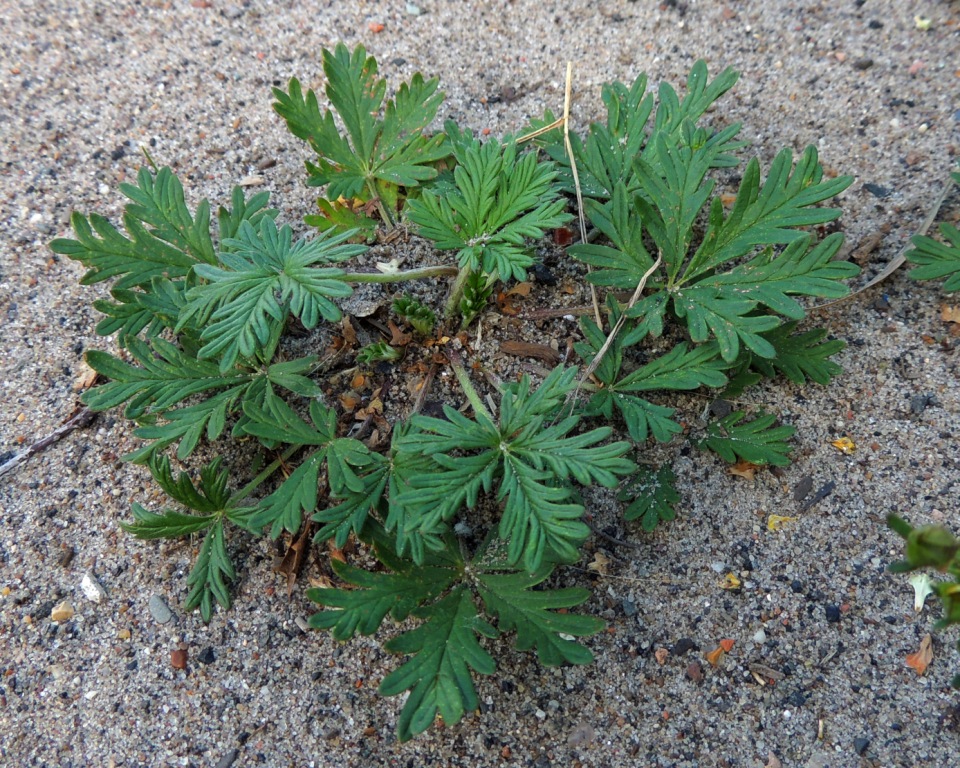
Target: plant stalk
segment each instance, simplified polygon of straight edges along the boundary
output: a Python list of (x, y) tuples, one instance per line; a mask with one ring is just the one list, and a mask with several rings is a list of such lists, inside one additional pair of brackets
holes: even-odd
[(381, 215), (389, 230), (393, 230), (396, 226), (396, 222), (384, 204), (377, 188), (376, 182), (372, 179), (367, 178), (367, 187), (376, 202)]
[(467, 280), (473, 272), (469, 268), (459, 270), (456, 278), (451, 286), (449, 295), (445, 304), (443, 314), (444, 319), (448, 320), (452, 318), (457, 314)]
[(448, 266), (431, 266), (416, 269), (385, 273), (380, 272), (368, 273), (347, 273), (343, 275), (343, 281), (350, 283), (394, 283), (434, 277), (447, 277), (462, 274), (458, 267)]
[(447, 356), (450, 362), (455, 375), (474, 411), (476, 415), (482, 416), (492, 423), (495, 423), (494, 418), (486, 407), (472, 383), (466, 369), (464, 360), (459, 350), (451, 350), (447, 350)]
[(249, 496), (278, 469), (298, 450), (303, 446), (299, 444), (295, 444), (289, 446), (281, 455), (265, 468), (245, 486), (233, 494), (230, 501), (231, 505), (239, 504), (244, 499)]

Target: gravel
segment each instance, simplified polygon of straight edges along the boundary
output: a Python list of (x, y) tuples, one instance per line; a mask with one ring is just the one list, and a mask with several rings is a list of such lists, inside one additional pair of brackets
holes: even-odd
[[(900, 270), (878, 288), (815, 315), (848, 348), (837, 358), (847, 372), (827, 388), (776, 383), (746, 393), (798, 428), (792, 464), (781, 473), (759, 472), (753, 481), (729, 475), (718, 458), (675, 445), (683, 502), (679, 518), (649, 534), (624, 523), (607, 496), (590, 497), (595, 524), (648, 547), (638, 552), (595, 540), (611, 561), (607, 576), (570, 568), (560, 581), (593, 589), (584, 611), (609, 617), (609, 630), (587, 641), (598, 659), (591, 667), (545, 669), (526, 655), (498, 651), (499, 672), (478, 682), (481, 711), (401, 746), (393, 735), (401, 701), (378, 696), (378, 682), (398, 664), (373, 637), (339, 645), (326, 634), (300, 631), (312, 608), (298, 584), (290, 600), (272, 568), (272, 544), (237, 536), (230, 543), (240, 574), (235, 607), (205, 625), (196, 613), (171, 615), (183, 603), (194, 547), (136, 541), (119, 530), (133, 500), (155, 509), (165, 501), (143, 469), (117, 461), (138, 442), (119, 413), (105, 413), (0, 479), (0, 763), (19, 766), (605, 766), (918, 766), (957, 764), (960, 705), (948, 682), (960, 666), (956, 629), (934, 633), (934, 661), (922, 678), (904, 663), (941, 615), (933, 600), (918, 614), (907, 578), (886, 572), (901, 546), (883, 522), (894, 511), (917, 523), (943, 522), (960, 531), (958, 340), (939, 316), (944, 299), (938, 285), (913, 283)], [(118, 217), (123, 202), (117, 184), (134, 179), (145, 149), (181, 174), (191, 204), (206, 196), (218, 205), (241, 178), (261, 177), (283, 219), (296, 225), (314, 204), (301, 167), (308, 154), (272, 113), (269, 89), (295, 76), (317, 88), (322, 46), (364, 43), (393, 81), (419, 70), (440, 76), (447, 98), (441, 116), (495, 135), (522, 130), (528, 118), (562, 109), (564, 64), (575, 62), (574, 122), (579, 129), (601, 116), (600, 83), (640, 73), (680, 86), (694, 59), (704, 57), (714, 73), (732, 65), (744, 74), (715, 115), (738, 122), (764, 164), (781, 148), (816, 144), (828, 173), (852, 173), (858, 181), (839, 197), (843, 231), (853, 248), (890, 227), (865, 260), (866, 279), (899, 253), (925, 216), (957, 154), (960, 28), (955, 4), (877, 1), (834, 4), (500, 0), (483, 4), (422, 0), (414, 14), (405, 0), (305, 3), (94, 3), (5, 3), (0, 44), (0, 252), (0, 464), (72, 416), (86, 349), (116, 349), (94, 332), (103, 286), (80, 287), (81, 267), (50, 252), (49, 240), (67, 234), (72, 209)], [(87, 600), (80, 583), (91, 572), (110, 599)], [(736, 643), (714, 668), (704, 657), (725, 637)], [(716, 562), (730, 568), (744, 586), (726, 592)], [(798, 518), (775, 532), (766, 527), (770, 513)], [(59, 624), (51, 610), (66, 601), (75, 613)], [(843, 436), (857, 444), (848, 456), (830, 444)], [(810, 507), (802, 499), (831, 483), (831, 491)], [(691, 400), (686, 407), (694, 425), (706, 403)], [(767, 680), (749, 665), (763, 664), (783, 677)], [(943, 211), (956, 216), (956, 194)], [(673, 649), (660, 664), (656, 649)]]

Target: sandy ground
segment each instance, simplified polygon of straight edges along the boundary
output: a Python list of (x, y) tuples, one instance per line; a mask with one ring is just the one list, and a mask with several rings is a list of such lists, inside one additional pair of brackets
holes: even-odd
[[(119, 528), (132, 500), (160, 501), (145, 472), (116, 460), (137, 443), (119, 414), (107, 413), (0, 481), (0, 762), (10, 766), (764, 766), (947, 766), (960, 764), (960, 700), (948, 682), (960, 666), (955, 630), (934, 635), (934, 662), (922, 678), (904, 664), (940, 615), (938, 606), (914, 614), (912, 588), (884, 571), (900, 547), (882, 521), (893, 510), (918, 523), (941, 520), (959, 529), (957, 342), (941, 319), (939, 287), (912, 283), (902, 274), (819, 317), (849, 346), (839, 359), (848, 372), (828, 388), (775, 385), (749, 393), (798, 428), (793, 464), (780, 476), (762, 472), (753, 483), (728, 475), (716, 456), (678, 450), (683, 509), (679, 520), (649, 536), (623, 525), (613, 512), (600, 512), (602, 525), (648, 547), (639, 552), (596, 543), (614, 562), (604, 579), (571, 570), (568, 581), (593, 587), (586, 610), (609, 619), (609, 631), (589, 641), (599, 660), (592, 667), (544, 670), (533, 660), (508, 653), (497, 676), (479, 681), (482, 712), (402, 746), (393, 737), (400, 702), (379, 697), (375, 686), (396, 663), (370, 638), (340, 647), (326, 635), (301, 632), (296, 623), (312, 611), (299, 589), (290, 602), (270, 568), (273, 548), (263, 540), (236, 544), (242, 576), (234, 609), (207, 624), (178, 610), (192, 551), (128, 538)], [(225, 201), (233, 183), (259, 175), (285, 220), (296, 224), (312, 206), (301, 165), (307, 154), (272, 112), (269, 88), (295, 76), (321, 86), (319, 50), (340, 40), (367, 45), (390, 78), (437, 73), (448, 97), (441, 114), (476, 130), (516, 131), (545, 108), (561, 109), (564, 62), (575, 61), (577, 126), (600, 117), (599, 84), (641, 72), (680, 85), (695, 58), (742, 71), (742, 81), (717, 109), (724, 120), (739, 120), (765, 163), (781, 148), (817, 144), (825, 167), (857, 178), (840, 199), (843, 231), (854, 248), (888, 226), (866, 269), (874, 272), (901, 250), (944, 183), (960, 139), (960, 18), (956, 2), (589, 2), (293, 2), (36, 2), (0, 3), (0, 389), (0, 452), (6, 457), (53, 430), (73, 412), (84, 350), (113, 348), (93, 332), (97, 317), (89, 302), (103, 291), (77, 286), (82, 267), (50, 253), (48, 242), (67, 233), (71, 209), (117, 215), (122, 203), (117, 184), (136, 175), (142, 146), (181, 175), (191, 200)], [(805, 476), (834, 492), (807, 510), (793, 499), (793, 489)], [(722, 666), (712, 669), (702, 657), (723, 637), (737, 640)], [(91, 603), (79, 587), (89, 571), (106, 587), (108, 599)], [(158, 625), (147, 605), (155, 595), (174, 608), (174, 621)], [(775, 685), (760, 685), (749, 670), (758, 662), (784, 675)], [(64, 625), (50, 622), (51, 607), (66, 598), (77, 614)], [(718, 588), (727, 569), (740, 574), (745, 586), (737, 595)], [(765, 528), (772, 511), (799, 519), (778, 534)], [(840, 435), (854, 439), (858, 451), (844, 456), (829, 444)], [(171, 667), (171, 651), (183, 646), (190, 656), (185, 672)], [(661, 666), (653, 653), (660, 646), (674, 651)], [(691, 662), (700, 663), (702, 679), (687, 675)]]

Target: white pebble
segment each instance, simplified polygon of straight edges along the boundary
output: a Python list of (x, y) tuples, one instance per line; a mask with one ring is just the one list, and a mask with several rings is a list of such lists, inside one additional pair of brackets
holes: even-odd
[(100, 584), (92, 574), (88, 572), (83, 577), (81, 583), (81, 589), (85, 597), (89, 600), (95, 603), (99, 603), (107, 597), (107, 593), (103, 586)]

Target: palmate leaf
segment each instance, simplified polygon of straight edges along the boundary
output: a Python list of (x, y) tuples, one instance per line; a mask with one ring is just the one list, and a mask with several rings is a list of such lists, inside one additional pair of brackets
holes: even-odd
[[(601, 415), (611, 418), (615, 409), (620, 412), (631, 436), (637, 442), (644, 442), (650, 433), (660, 442), (667, 442), (683, 428), (672, 419), (675, 409), (650, 402), (632, 393), (656, 390), (694, 390), (701, 386), (720, 387), (728, 381), (723, 372), (729, 365), (720, 359), (718, 346), (711, 342), (690, 349), (683, 343), (627, 374), (623, 374), (624, 350), (646, 336), (646, 328), (628, 322), (614, 339), (594, 373), (603, 386), (591, 395), (584, 415)], [(585, 340), (574, 345), (583, 361), (591, 361), (605, 344), (606, 336), (589, 317), (580, 320)], [(608, 294), (611, 324), (616, 324), (622, 314), (613, 296)]]
[(619, 494), (618, 499), (622, 502), (630, 502), (624, 513), (625, 520), (640, 520), (642, 528), (646, 531), (652, 531), (660, 521), (670, 521), (676, 517), (676, 505), (681, 498), (675, 487), (676, 477), (669, 465), (665, 465), (656, 471), (648, 467), (640, 466), (635, 476), (631, 478)]
[[(735, 140), (741, 126), (732, 125), (710, 135), (703, 131), (684, 134), (685, 126), (694, 126), (714, 103), (736, 83), (739, 75), (729, 68), (710, 81), (705, 63), (701, 60), (695, 63), (688, 78), (686, 93), (682, 101), (669, 83), (660, 83), (654, 122), (650, 125), (654, 102), (653, 94), (647, 93), (647, 74), (641, 74), (629, 87), (619, 82), (604, 84), (601, 96), (607, 109), (606, 124), (592, 123), (585, 142), (573, 133), (570, 138), (577, 160), (581, 190), (586, 197), (603, 201), (611, 198), (618, 184), (633, 193), (638, 187), (632, 163), (638, 156), (657, 163), (652, 144), (658, 136), (674, 144), (690, 141), (708, 145), (711, 168), (729, 167), (737, 164), (734, 152), (746, 144)], [(564, 190), (573, 193), (574, 186), (561, 130), (543, 135), (539, 140), (547, 153), (560, 167), (560, 181)], [(554, 116), (548, 112), (543, 121), (534, 124), (534, 128), (554, 122)]]
[(187, 326), (202, 328), (201, 336), (205, 343), (199, 353), (201, 358), (219, 358), (219, 370), (224, 373), (233, 367), (238, 357), (250, 358), (276, 334), (290, 315), (297, 316), (307, 328), (313, 328), (321, 318), (333, 322), (341, 317), (340, 309), (329, 299), (349, 296), (352, 290), (342, 279), (344, 271), (329, 265), (365, 252), (365, 246), (345, 244), (351, 232), (332, 237), (322, 234), (310, 241), (292, 242), (292, 233), (288, 225), (278, 229), (271, 218), (263, 216), (258, 229), (246, 221), (241, 223), (237, 237), (223, 242), (231, 251), (221, 253), (221, 266), (198, 265), (195, 274), (209, 282), (191, 289), (187, 294), (188, 304), (181, 313), (177, 329)]
[(784, 441), (795, 433), (795, 427), (786, 425), (774, 427), (776, 416), (762, 413), (753, 420), (741, 423), (746, 415), (743, 411), (736, 411), (708, 426), (708, 436), (700, 442), (700, 447), (710, 448), (728, 462), (733, 463), (740, 459), (758, 465), (786, 466), (789, 462), (787, 455), (792, 448)]
[(351, 53), (341, 42), (334, 51), (322, 50), (323, 69), (327, 79), (326, 96), (342, 122), (347, 135), (340, 134), (331, 110), (321, 113), (316, 95), (311, 89), (304, 95), (299, 82), (291, 78), (287, 92), (275, 88), (273, 92), (277, 100), (274, 107), (294, 135), (307, 141), (318, 156), (317, 163), (307, 163), (311, 186), (329, 185), (326, 196), (330, 199), (381, 196), (391, 208), (397, 200), (397, 186), (413, 187), (438, 175), (433, 164), (450, 154), (444, 134), (431, 136), (424, 132), (436, 115), (443, 98), (436, 79), (425, 80), (418, 72), (408, 84), (402, 84), (395, 97), (384, 102), (387, 81), (378, 77), (377, 61), (360, 45)]
[(210, 622), (214, 600), (226, 609), (231, 603), (227, 582), (236, 579), (236, 572), (227, 552), (224, 525), (225, 520), (241, 521), (249, 511), (245, 508), (236, 506), (227, 485), (230, 472), (221, 467), (221, 459), (216, 459), (203, 467), (198, 481), (194, 481), (184, 472), (175, 477), (166, 456), (151, 459), (149, 466), (154, 478), (167, 494), (188, 509), (201, 514), (193, 514), (176, 510), (154, 513), (137, 504), (133, 505), (133, 523), (120, 523), (125, 531), (143, 539), (172, 538), (206, 532), (196, 562), (186, 580), (190, 591), (184, 603), (185, 611), (199, 607), (204, 622)]
[(307, 591), (307, 598), (328, 608), (310, 616), (309, 623), (313, 628), (329, 629), (337, 640), (346, 641), (356, 634), (369, 635), (374, 633), (388, 614), (396, 621), (403, 621), (419, 606), (436, 600), (461, 578), (462, 563), (438, 564), (417, 566), (407, 561), (391, 560), (394, 572), (372, 572), (334, 560), (332, 565), (338, 576), (354, 588), (348, 589), (315, 588)]
[(828, 384), (831, 379), (842, 373), (842, 367), (828, 358), (843, 350), (846, 344), (840, 340), (823, 341), (827, 334), (826, 330), (818, 328), (798, 333), (794, 332), (800, 321), (793, 321), (784, 324), (773, 330), (765, 333), (764, 338), (775, 348), (775, 356), (770, 359), (751, 357), (749, 364), (750, 368), (769, 378), (773, 377), (779, 372), (795, 384), (804, 384), (808, 379), (822, 385)]
[(571, 218), (565, 211), (566, 204), (552, 184), (557, 173), (552, 163), (538, 161), (535, 152), (518, 156), (517, 144), (492, 141), (483, 144), (475, 140), (457, 154), (459, 163), (454, 172), (456, 189), (439, 192), (425, 188), (422, 197), (408, 201), (408, 216), (417, 226), (421, 235), (433, 241), (439, 250), (457, 250), (460, 268), (497, 275), (501, 280), (524, 279), (533, 259), (525, 245), (526, 238), (542, 238), (547, 230), (560, 226)]
[(412, 614), (425, 622), (420, 626), (389, 641), (385, 646), (388, 651), (415, 655), (404, 664), (385, 677), (380, 686), (380, 693), (388, 696), (410, 691), (398, 721), (398, 738), (402, 743), (427, 729), (440, 714), (445, 723), (454, 724), (460, 720), (465, 712), (476, 709), (479, 704), (471, 673), (490, 675), (495, 671), (495, 660), (478, 642), (477, 635), (496, 638), (497, 630), (479, 616), (471, 591), (462, 586), (454, 589), (438, 602), (415, 610)]
[(447, 406), (444, 420), (420, 416), (413, 419), (415, 430), (399, 442), (401, 452), (429, 457), (437, 465), (434, 471), (408, 478), (412, 489), (396, 499), (405, 506), (408, 537), (414, 527), (435, 528), (439, 522), (451, 519), (463, 505), (474, 508), (480, 495), (496, 487), (497, 498), (504, 503), (499, 536), (509, 543), (508, 558), (511, 565), (521, 564), (530, 572), (536, 572), (546, 559), (575, 559), (578, 546), (590, 532), (581, 519), (583, 507), (571, 501), (571, 492), (563, 483), (570, 478), (580, 483), (615, 487), (618, 477), (630, 473), (635, 465), (622, 457), (630, 447), (624, 442), (603, 444), (612, 431), (608, 426), (574, 436), (579, 417), (572, 416), (550, 424), (550, 415), (575, 386), (575, 369), (556, 368), (533, 393), (525, 376), (515, 391), (505, 393), (501, 402), (499, 425), (479, 414), (473, 421)]
[(960, 291), (960, 229), (949, 223), (940, 223), (939, 231), (946, 242), (940, 242), (926, 236), (914, 236), (911, 241), (915, 248), (906, 254), (907, 262), (918, 265), (908, 273), (910, 277), (917, 280), (946, 279), (943, 287), (945, 291)]
[(603, 629), (604, 621), (591, 617), (555, 611), (579, 605), (589, 599), (590, 593), (585, 589), (535, 590), (534, 587), (546, 580), (552, 571), (552, 566), (547, 566), (534, 573), (502, 573), (481, 571), (478, 576), (477, 588), (487, 613), (498, 618), (498, 628), (502, 633), (516, 631), (516, 648), (521, 651), (535, 650), (541, 663), (548, 666), (557, 666), (565, 663), (576, 664), (587, 664), (593, 661), (593, 655), (589, 649), (563, 635), (579, 637), (595, 634)]
[(186, 579), (190, 591), (184, 603), (184, 610), (199, 608), (203, 620), (208, 623), (212, 617), (214, 599), (225, 609), (229, 609), (231, 604), (227, 582), (236, 580), (236, 572), (227, 552), (223, 520), (217, 520), (206, 534), (195, 564)]
[[(723, 359), (732, 363), (740, 353), (741, 343), (760, 357), (773, 358), (777, 351), (764, 334), (778, 327), (781, 322), (773, 315), (757, 314), (757, 308), (766, 308), (792, 319), (801, 319), (804, 315), (803, 307), (791, 296), (804, 295), (838, 298), (849, 293), (849, 288), (839, 281), (857, 274), (858, 268), (849, 262), (832, 260), (842, 244), (842, 235), (837, 233), (812, 246), (807, 236), (796, 239), (777, 255), (769, 248), (748, 262), (723, 273), (705, 277), (668, 292), (678, 318), (685, 319), (693, 342), (703, 342), (712, 337), (716, 339)], [(640, 317), (651, 309), (641, 302), (627, 312), (628, 316)], [(662, 304), (654, 309), (662, 313), (666, 306)]]

